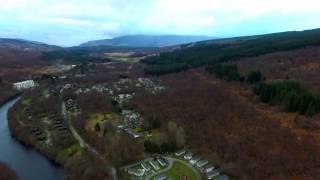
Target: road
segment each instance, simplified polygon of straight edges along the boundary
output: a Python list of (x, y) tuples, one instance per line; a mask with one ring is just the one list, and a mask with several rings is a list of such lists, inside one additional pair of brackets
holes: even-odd
[(185, 165), (191, 169), (194, 173), (196, 176), (196, 180), (201, 180), (201, 176), (198, 170), (190, 164), (182, 160), (176, 158), (170, 157), (166, 157), (168, 156), (164, 157), (169, 163), (169, 166), (166, 168), (154, 174), (150, 175), (146, 177), (146, 180), (150, 180), (151, 177), (164, 173), (170, 170), (172, 167), (175, 161), (179, 162)]
[(66, 103), (62, 102), (61, 109), (62, 109), (61, 113), (63, 117), (67, 120), (69, 128), (71, 132), (74, 137), (78, 142), (82, 148), (85, 148), (90, 152), (98, 157), (101, 161), (105, 163), (109, 170), (112, 176), (112, 179), (114, 180), (118, 180), (116, 170), (114, 167), (110, 167), (110, 166), (107, 161), (96, 149), (86, 142), (76, 130), (70, 121), (70, 119), (68, 116), (68, 115), (65, 104)]

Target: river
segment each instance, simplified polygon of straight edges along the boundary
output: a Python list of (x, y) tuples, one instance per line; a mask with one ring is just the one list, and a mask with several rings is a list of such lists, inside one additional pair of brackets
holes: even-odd
[(7, 116), (8, 110), (18, 101), (18, 97), (17, 99), (11, 101), (7, 103), (0, 107), (0, 161), (4, 162), (10, 166), (17, 174), (20, 180), (64, 180), (64, 173), (62, 169), (56, 166), (47, 159), (42, 155), (36, 151), (30, 148), (27, 148), (15, 140), (10, 136), (10, 132), (8, 126)]

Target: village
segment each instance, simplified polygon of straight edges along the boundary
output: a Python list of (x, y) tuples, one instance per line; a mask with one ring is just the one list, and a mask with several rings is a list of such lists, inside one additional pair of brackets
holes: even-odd
[(230, 178), (221, 172), (213, 165), (207, 160), (203, 159), (199, 156), (185, 149), (181, 149), (172, 154), (162, 155), (154, 155), (139, 162), (129, 165), (123, 167), (122, 169), (127, 173), (131, 175), (131, 179), (137, 179), (144, 180), (142, 179), (151, 180), (166, 180), (185, 179), (196, 180), (200, 179), (227, 180)]
[[(25, 113), (28, 123), (20, 122), (30, 127), (30, 132), (33, 136), (36, 142), (47, 148), (54, 146), (59, 140), (64, 139), (68, 140), (71, 145), (68, 149), (73, 149), (77, 146), (71, 137), (80, 136), (71, 124), (76, 118), (81, 115), (85, 107), (81, 106), (77, 97), (82, 97), (94, 93), (99, 93), (106, 97), (110, 98), (116, 113), (102, 114), (92, 114), (88, 117), (91, 119), (85, 127), (96, 133), (100, 138), (110, 131), (110, 127), (114, 126), (117, 134), (125, 134), (131, 137), (137, 143), (142, 143), (146, 141), (152, 141), (159, 133), (157, 129), (145, 129), (144, 123), (144, 117), (137, 111), (133, 109), (128, 105), (132, 98), (134, 98), (137, 92), (142, 90), (155, 95), (166, 91), (168, 87), (161, 85), (161, 82), (156, 82), (148, 78), (144, 77), (129, 78), (121, 75), (117, 81), (99, 83), (95, 84), (89, 83), (78, 83), (74, 79), (81, 79), (86, 78), (86, 74), (71, 74), (66, 73), (55, 77), (55, 83), (46, 83), (42, 84), (41, 81), (30, 80), (14, 83), (13, 87), (20, 91), (34, 91), (31, 89), (41, 89), (40, 95), (47, 99), (51, 97), (61, 99), (64, 109), (61, 109), (61, 104), (57, 105), (56, 111), (52, 111), (35, 115), (30, 109), (33, 105), (32, 100), (24, 97)], [(227, 180), (229, 177), (220, 171), (206, 159), (185, 149), (181, 149), (173, 153), (158, 154), (160, 153), (145, 153), (144, 159), (129, 165), (119, 167), (120, 172), (123, 171), (126, 177), (130, 179), (163, 180), (168, 179), (175, 180), (184, 179), (193, 180), (206, 179)], [(80, 146), (85, 147), (88, 142), (80, 142)], [(39, 120), (35, 123), (33, 122), (35, 118)], [(111, 122), (112, 126), (107, 124)]]

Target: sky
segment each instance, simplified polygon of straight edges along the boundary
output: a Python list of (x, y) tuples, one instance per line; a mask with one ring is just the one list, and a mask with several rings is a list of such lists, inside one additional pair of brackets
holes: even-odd
[(0, 37), (5, 38), (16, 38), (36, 41), (63, 46), (73, 46), (91, 40), (103, 39), (130, 34), (143, 34), (158, 35), (167, 34), (190, 35), (202, 35), (218, 37), (230, 37), (270, 33), (274, 32), (320, 28), (320, 0), (0, 0)]

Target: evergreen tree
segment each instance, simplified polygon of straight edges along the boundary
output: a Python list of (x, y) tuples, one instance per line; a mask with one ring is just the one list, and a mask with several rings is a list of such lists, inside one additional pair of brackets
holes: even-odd
[(262, 79), (262, 74), (258, 71), (252, 71), (254, 72), (250, 72), (247, 77), (247, 82), (251, 84), (254, 84), (260, 82)]

